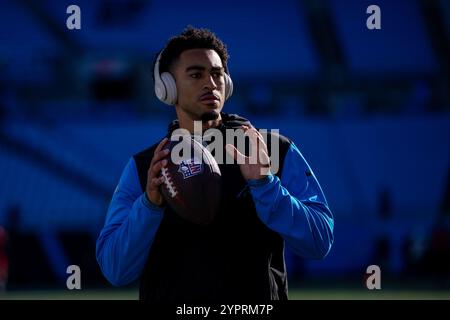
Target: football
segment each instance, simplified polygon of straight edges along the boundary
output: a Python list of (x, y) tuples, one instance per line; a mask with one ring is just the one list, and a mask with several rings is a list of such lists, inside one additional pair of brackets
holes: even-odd
[(164, 178), (164, 182), (161, 186), (161, 191), (168, 205), (181, 217), (186, 220), (199, 225), (209, 225), (213, 220), (220, 207), (221, 191), (221, 173), (218, 165), (211, 152), (204, 147), (201, 143), (190, 137), (186, 137), (178, 141), (170, 140), (163, 149), (169, 149), (170, 153), (167, 158), (168, 162), (166, 166), (161, 170), (161, 174)]

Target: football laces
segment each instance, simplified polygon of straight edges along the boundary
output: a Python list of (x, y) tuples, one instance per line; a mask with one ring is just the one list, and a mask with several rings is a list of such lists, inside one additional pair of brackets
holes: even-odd
[(162, 168), (161, 171), (161, 173), (164, 179), (164, 184), (169, 192), (171, 198), (174, 198), (177, 194), (178, 193), (173, 183), (172, 178), (167, 168)]

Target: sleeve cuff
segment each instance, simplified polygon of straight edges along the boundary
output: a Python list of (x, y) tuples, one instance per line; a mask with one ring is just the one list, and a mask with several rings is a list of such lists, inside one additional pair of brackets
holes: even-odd
[(270, 183), (274, 180), (274, 176), (272, 175), (268, 175), (263, 178), (259, 179), (249, 179), (247, 182), (248, 184), (251, 188), (258, 187), (266, 185)]
[(153, 211), (160, 212), (162, 213), (164, 209), (164, 206), (157, 206), (157, 205), (152, 203), (148, 198), (146, 192), (144, 192), (141, 197), (142, 199), (142, 203), (149, 209)]

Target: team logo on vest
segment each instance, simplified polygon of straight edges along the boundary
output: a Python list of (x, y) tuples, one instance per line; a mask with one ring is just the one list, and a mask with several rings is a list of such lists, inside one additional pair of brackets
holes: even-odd
[(199, 163), (194, 160), (196, 159), (187, 159), (189, 160), (184, 160), (180, 163), (178, 171), (179, 172), (183, 174), (183, 179), (186, 179), (199, 174), (202, 173), (203, 169), (202, 163)]

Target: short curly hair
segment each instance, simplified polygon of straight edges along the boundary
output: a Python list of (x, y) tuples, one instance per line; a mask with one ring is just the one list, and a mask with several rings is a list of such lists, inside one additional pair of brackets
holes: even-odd
[(217, 52), (222, 62), (225, 71), (228, 72), (227, 63), (229, 57), (226, 46), (214, 33), (207, 29), (194, 28), (193, 26), (187, 26), (181, 34), (170, 39), (164, 49), (162, 50), (159, 68), (159, 73), (168, 72), (173, 64), (179, 57), (181, 53), (187, 50), (200, 48), (205, 49), (211, 49)]

